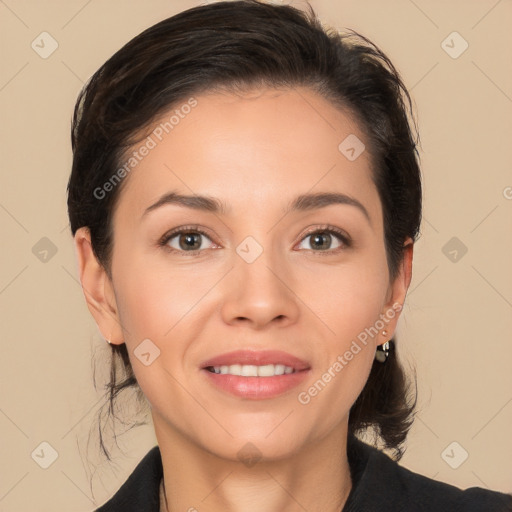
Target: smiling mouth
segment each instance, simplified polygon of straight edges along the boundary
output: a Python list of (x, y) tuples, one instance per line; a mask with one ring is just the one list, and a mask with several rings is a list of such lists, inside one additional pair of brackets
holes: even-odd
[(280, 364), (254, 365), (250, 365), (232, 364), (234, 365), (210, 366), (206, 367), (205, 369), (212, 373), (227, 375), (232, 375), (246, 377), (271, 377), (296, 373), (298, 372), (292, 367)]
[(259, 351), (241, 350), (217, 356), (207, 361), (202, 364), (202, 371), (206, 378), (208, 383), (232, 396), (246, 400), (265, 400), (275, 398), (288, 392), (302, 383), (311, 373), (311, 366), (305, 361), (283, 351)]

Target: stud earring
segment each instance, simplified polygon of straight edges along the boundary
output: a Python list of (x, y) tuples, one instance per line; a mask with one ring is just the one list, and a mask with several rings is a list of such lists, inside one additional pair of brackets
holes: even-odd
[[(105, 338), (105, 341), (110, 345), (112, 345), (112, 343), (110, 339), (109, 338)], [(122, 341), (118, 344), (122, 344), (124, 342)]]

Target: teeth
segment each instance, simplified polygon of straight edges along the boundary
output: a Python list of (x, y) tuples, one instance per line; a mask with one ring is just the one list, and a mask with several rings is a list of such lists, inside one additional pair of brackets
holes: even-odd
[(260, 366), (252, 365), (245, 365), (235, 364), (230, 366), (226, 365), (218, 366), (213, 367), (213, 372), (219, 374), (226, 374), (250, 377), (269, 377), (279, 375), (294, 373), (294, 368), (279, 364), (275, 365), (272, 364)]

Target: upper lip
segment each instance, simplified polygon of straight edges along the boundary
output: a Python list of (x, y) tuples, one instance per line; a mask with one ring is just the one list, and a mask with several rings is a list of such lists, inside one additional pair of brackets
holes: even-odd
[(216, 356), (202, 363), (201, 367), (204, 368), (224, 365), (229, 366), (234, 364), (262, 366), (272, 364), (276, 365), (279, 364), (290, 367), (297, 371), (309, 369), (309, 365), (306, 361), (302, 360), (297, 357), (282, 351), (270, 350), (260, 351), (238, 350)]

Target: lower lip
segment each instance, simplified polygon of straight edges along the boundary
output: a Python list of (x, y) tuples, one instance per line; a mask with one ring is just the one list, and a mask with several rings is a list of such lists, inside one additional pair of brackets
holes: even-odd
[(287, 374), (269, 377), (247, 377), (225, 374), (219, 374), (203, 369), (210, 381), (219, 388), (233, 395), (247, 399), (260, 400), (272, 398), (280, 395), (294, 388), (304, 381), (310, 371), (309, 369)]

